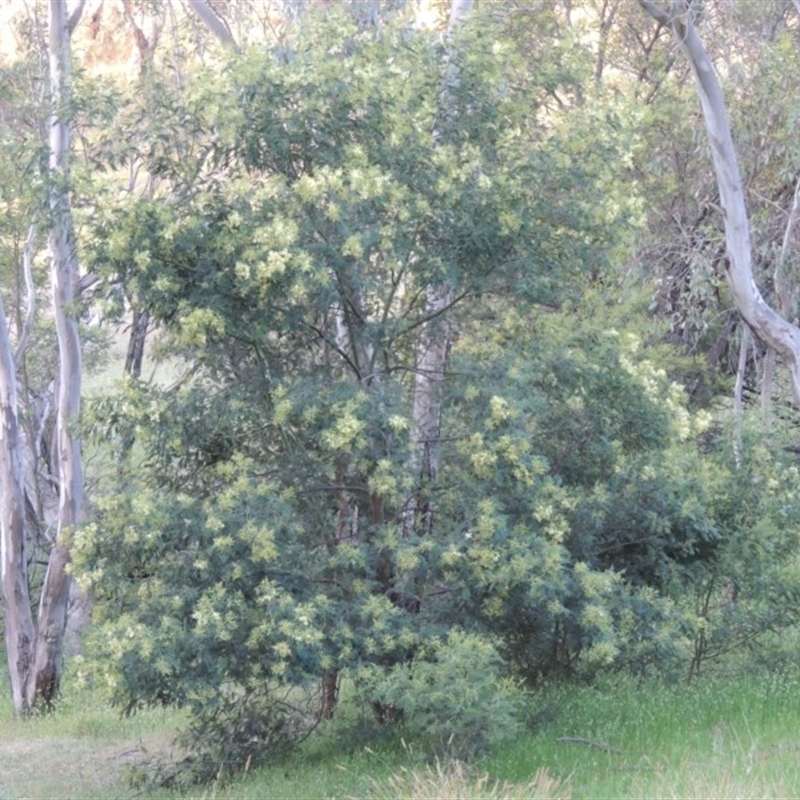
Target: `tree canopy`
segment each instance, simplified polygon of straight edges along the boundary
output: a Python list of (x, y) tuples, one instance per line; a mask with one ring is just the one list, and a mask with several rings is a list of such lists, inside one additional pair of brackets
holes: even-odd
[[(73, 170), (57, 179), (41, 156), (44, 113), (22, 102), (37, 65), (35, 14), (23, 29), (30, 47), (3, 84), (13, 147), (1, 155), (4, 257), (2, 355), (26, 339), (24, 360), (5, 365), (0, 405), (19, 410), (25, 455), (20, 486), (43, 528), (59, 520), (58, 545), (26, 523), (27, 552), (68, 548), (74, 576), (95, 607), (76, 668), (128, 713), (153, 705), (186, 706), (200, 777), (268, 758), (335, 709), (339, 684), (347, 679), (381, 725), (403, 722), (440, 745), (456, 738), (469, 756), (514, 733), (523, 687), (617, 670), (676, 677), (781, 658), (797, 623), (799, 482), (790, 384), (771, 364), (772, 339), (752, 340), (736, 314), (720, 198), (696, 101), (670, 29), (685, 12), (725, 87), (752, 220), (753, 276), (778, 311), (790, 318), (797, 173), (791, 100), (776, 97), (777, 65), (795, 62), (798, 21), (789, 3), (707, 3), (644, 9), (625, 2), (466, 4), (450, 17), (434, 3), (196, 3), (179, 14), (171, 2), (104, 4), (86, 18), (84, 63), (68, 86)], [(48, 384), (56, 378), (52, 322), (41, 310), (25, 322), (43, 277), (33, 253), (48, 191), (69, 186), (79, 271), (61, 308), (81, 327), (89, 386), (79, 421), (63, 419), (57, 453), (63, 460), (68, 434), (82, 441), (86, 459), (86, 519), (58, 515)], [(137, 57), (136, 75), (97, 77), (90, 62), (115, 12), (124, 21)], [(464, 710), (451, 686), (472, 687), (476, 704)], [(294, 699), (300, 690), (319, 693), (301, 714)], [(753, 59), (734, 59), (731, 42), (744, 42)]]

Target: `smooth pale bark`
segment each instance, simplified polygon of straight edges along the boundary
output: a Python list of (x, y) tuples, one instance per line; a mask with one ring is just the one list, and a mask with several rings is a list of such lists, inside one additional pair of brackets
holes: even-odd
[(734, 442), (734, 456), (736, 467), (740, 468), (742, 463), (741, 454), (742, 449), (741, 434), (741, 421), (743, 410), (743, 399), (745, 375), (751, 339), (750, 329), (745, 325), (743, 325), (733, 398), (733, 410), (736, 424)]
[[(449, 312), (454, 300), (454, 287), (446, 282), (426, 289), (425, 323), (421, 328), (416, 360), (412, 396), (412, 448), (410, 466), (418, 481), (418, 489), (401, 513), (401, 533), (408, 537), (415, 531), (428, 534), (432, 529), (435, 507), (432, 490), (438, 476), (442, 412), (442, 390), (452, 335)], [(454, 114), (452, 92), (458, 86), (460, 75), (452, 60), (452, 49), (448, 46), (444, 76), (439, 98), (439, 123), (433, 133), (434, 142), (442, 139), (442, 123), (451, 119)], [(447, 30), (448, 39), (456, 28), (471, 12), (473, 0), (453, 0)]]
[(448, 283), (427, 288), (425, 314), (428, 319), (421, 331), (414, 376), (412, 404), (412, 418), (413, 422), (411, 468), (420, 483), (411, 508), (405, 514), (403, 520), (403, 535), (410, 536), (416, 525), (419, 533), (430, 533), (433, 524), (434, 502), (430, 491), (438, 476), (442, 412), (442, 391), (451, 340), (451, 328), (448, 311), (453, 301), (453, 289)]
[(83, 517), (83, 484), (79, 441), (76, 429), (80, 411), (81, 373), (81, 352), (75, 290), (79, 285), (78, 264), (74, 245), (69, 186), (69, 164), (71, 140), (70, 122), (65, 112), (68, 107), (70, 62), (68, 29), (65, 23), (65, 10), (60, 0), (51, 0), (51, 40), (50, 55), (51, 89), (53, 96), (50, 144), (51, 193), (50, 199), (51, 225), (49, 241), (51, 253), (51, 277), (53, 293), (53, 306), (59, 350), (59, 378), (57, 420), (61, 482), (58, 532), (81, 521)]
[(188, 0), (188, 6), (195, 14), (214, 34), (223, 45), (236, 48), (236, 44), (232, 35), (228, 27), (225, 23), (216, 13), (209, 3), (205, 0)]
[(707, 130), (723, 213), (728, 261), (727, 278), (736, 307), (756, 336), (781, 356), (789, 369), (796, 403), (800, 406), (800, 329), (768, 305), (756, 285), (753, 274), (749, 223), (744, 197), (743, 187), (726, 108), (720, 84), (712, 63), (693, 23), (686, 0), (672, 0), (666, 8), (648, 0), (640, 0), (640, 4), (659, 22), (670, 25), (680, 46), (692, 68)]
[[(66, 26), (67, 38), (69, 39), (79, 23), (83, 13), (86, 2), (86, 0), (79, 0), (73, 12), (68, 18)], [(65, 1), (63, 5), (67, 5)], [(63, 13), (66, 14), (66, 9)], [(52, 3), (55, 0), (51, 0)]]
[(78, 282), (78, 271), (73, 239), (69, 188), (70, 122), (69, 118), (70, 30), (75, 25), (67, 18), (65, 4), (60, 0), (50, 0), (50, 81), (52, 110), (50, 133), (50, 203), (51, 225), (49, 238), (54, 312), (59, 354), (59, 373), (56, 418), (59, 488), (59, 505), (55, 542), (51, 550), (40, 598), (37, 620), (33, 667), (27, 685), (28, 706), (51, 705), (59, 691), (63, 644), (70, 588), (70, 577), (67, 571), (69, 552), (64, 542), (65, 530), (82, 522), (84, 510), (81, 454), (77, 426), (80, 410), (81, 374), (81, 353), (74, 290)]
[(24, 482), (22, 459), (22, 446), (17, 411), (17, 386), (15, 366), (2, 299), (0, 299), (0, 496), (0, 561), (7, 661), (13, 707), (16, 713), (23, 714), (29, 710), (26, 687), (31, 668), (34, 628), (29, 601), (26, 549)]
[(34, 221), (29, 227), (28, 234), (23, 252), (23, 272), (26, 288), (26, 297), (27, 305), (25, 317), (14, 354), (14, 360), (16, 364), (20, 364), (26, 350), (32, 328), (35, 320), (36, 308), (36, 289), (33, 277), (32, 263), (33, 257), (33, 250), (37, 227)]

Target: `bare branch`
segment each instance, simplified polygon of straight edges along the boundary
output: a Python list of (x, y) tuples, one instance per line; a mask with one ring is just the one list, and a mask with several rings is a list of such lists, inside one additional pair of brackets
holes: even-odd
[(799, 175), (795, 188), (792, 205), (789, 214), (785, 230), (780, 253), (773, 275), (774, 284), (779, 303), (779, 309), (784, 316), (790, 314), (790, 300), (787, 288), (783, 283), (783, 275), (791, 241), (800, 208), (800, 177)]
[(86, 1), (87, 0), (79, 0), (78, 4), (69, 18), (67, 25), (68, 34), (71, 36), (75, 29), (79, 23), (82, 16)]
[(650, 16), (651, 16), (662, 25), (670, 25), (672, 22), (672, 17), (665, 9), (650, 0), (639, 0), (640, 4)]
[(75, 296), (78, 297), (82, 295), (100, 281), (99, 276), (93, 272), (89, 272), (80, 278), (75, 285), (74, 292)]
[[(784, 234), (780, 253), (773, 272), (773, 284), (778, 303), (778, 309), (781, 314), (788, 319), (791, 313), (791, 300), (788, 289), (783, 280), (788, 253), (800, 206), (800, 177), (798, 177)], [(766, 417), (770, 417), (775, 364), (775, 350), (769, 347), (765, 357), (761, 388), (762, 409)]]

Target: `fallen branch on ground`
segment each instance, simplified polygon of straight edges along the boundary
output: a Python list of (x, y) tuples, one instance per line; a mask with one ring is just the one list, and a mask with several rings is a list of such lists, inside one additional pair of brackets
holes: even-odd
[(557, 742), (566, 743), (575, 743), (582, 744), (610, 753), (621, 754), (622, 751), (607, 744), (582, 737), (568, 736), (557, 737)]

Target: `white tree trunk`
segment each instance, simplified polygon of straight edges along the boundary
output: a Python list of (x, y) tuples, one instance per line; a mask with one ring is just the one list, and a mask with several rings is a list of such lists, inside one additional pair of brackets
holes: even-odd
[[(427, 320), (421, 328), (415, 367), (412, 400), (412, 447), (410, 467), (419, 483), (415, 493), (401, 513), (401, 533), (407, 537), (416, 529), (421, 533), (429, 533), (432, 527), (434, 514), (434, 502), (432, 492), (438, 474), (442, 411), (442, 390), (452, 334), (449, 313), (454, 297), (454, 289), (448, 282), (427, 288), (425, 314)], [(441, 138), (441, 123), (454, 115), (452, 92), (458, 85), (460, 78), (457, 67), (452, 62), (452, 49), (448, 47), (445, 72), (439, 98), (439, 124), (433, 134), (435, 142)], [(454, 30), (469, 14), (474, 0), (452, 0), (447, 32), (448, 39)]]
[(6, 653), (13, 707), (16, 713), (24, 715), (29, 709), (25, 688), (31, 668), (34, 629), (29, 599), (26, 548), (24, 489), (24, 476), (22, 462), (22, 447), (17, 412), (17, 388), (16, 373), (3, 304), (0, 298), (0, 559), (0, 581), (2, 585)]
[(768, 305), (756, 285), (753, 275), (749, 224), (741, 177), (721, 87), (712, 63), (691, 19), (691, 13), (685, 0), (671, 0), (666, 9), (649, 0), (640, 0), (640, 4), (658, 21), (670, 25), (692, 68), (708, 134), (723, 213), (728, 260), (727, 279), (737, 308), (756, 336), (780, 355), (789, 369), (796, 402), (800, 405), (800, 330)]
[(21, 364), (27, 348), (30, 335), (36, 317), (36, 289), (33, 277), (33, 252), (37, 228), (35, 221), (30, 224), (23, 253), (23, 272), (26, 288), (27, 305), (24, 322), (18, 336), (18, 340), (14, 355), (14, 360), (17, 365)]
[(50, 135), (50, 223), (51, 277), (53, 292), (53, 306), (59, 350), (59, 372), (56, 427), (59, 485), (59, 506), (55, 542), (50, 553), (38, 610), (33, 669), (29, 677), (27, 692), (29, 705), (50, 705), (59, 692), (62, 650), (70, 588), (70, 577), (67, 571), (69, 553), (64, 541), (64, 530), (83, 521), (83, 478), (77, 425), (80, 411), (81, 374), (81, 353), (74, 288), (78, 281), (78, 271), (73, 239), (69, 184), (70, 125), (69, 103), (70, 31), (75, 22), (67, 19), (65, 3), (61, 0), (50, 0), (50, 81), (52, 109)]
[(419, 483), (413, 502), (403, 514), (403, 534), (409, 537), (416, 526), (420, 533), (429, 533), (433, 525), (434, 505), (431, 490), (438, 476), (442, 412), (442, 391), (451, 339), (451, 329), (448, 312), (453, 300), (453, 290), (448, 283), (427, 289), (425, 313), (428, 320), (422, 327), (415, 366), (412, 403), (412, 443), (411, 468)]

